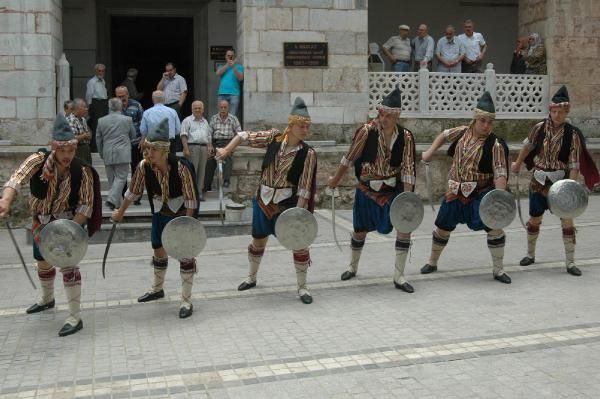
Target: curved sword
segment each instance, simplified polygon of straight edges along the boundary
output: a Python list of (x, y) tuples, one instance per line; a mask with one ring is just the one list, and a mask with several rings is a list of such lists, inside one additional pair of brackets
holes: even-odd
[(521, 202), (521, 195), (519, 182), (521, 173), (520, 169), (517, 174), (516, 183), (516, 189), (517, 205), (518, 215), (521, 223), (523, 227), (527, 230), (526, 223), (525, 223), (522, 215)]
[(16, 250), (26, 274), (34, 289), (38, 289), (37, 288), (27, 268), (26, 264), (19, 247), (11, 228), (8, 219), (6, 222), (6, 227), (8, 231), (10, 237)]
[(433, 200), (433, 196), (432, 179), (430, 167), (430, 162), (421, 161), (424, 163), (425, 167), (426, 183), (428, 192), (428, 196), (430, 204), (432, 211), (436, 212), (435, 211), (435, 208)]
[(113, 221), (113, 224), (110, 232), (109, 235), (103, 258), (102, 267), (102, 275), (104, 279), (105, 277), (105, 269), (107, 257), (109, 250), (115, 231), (116, 231), (117, 224), (118, 223)]
[(218, 188), (219, 202), (219, 212), (222, 226), (223, 224), (224, 226), (224, 206), (223, 183), (223, 161), (218, 159), (217, 164), (217, 177), (218, 175), (217, 181), (219, 189)]
[(335, 211), (335, 198), (339, 196), (339, 192), (337, 188), (331, 189), (330, 187), (326, 187), (325, 193), (331, 196), (331, 201), (332, 223), (332, 227), (333, 237), (336, 244), (336, 245), (341, 252), (343, 250), (342, 249), (337, 238), (336, 230)]

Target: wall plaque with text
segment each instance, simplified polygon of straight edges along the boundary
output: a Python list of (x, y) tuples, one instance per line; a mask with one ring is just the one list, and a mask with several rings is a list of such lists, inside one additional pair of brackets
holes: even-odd
[(227, 50), (232, 49), (232, 46), (210, 46), (210, 58), (211, 60), (220, 61), (224, 61)]
[(284, 42), (284, 67), (328, 67), (328, 42)]

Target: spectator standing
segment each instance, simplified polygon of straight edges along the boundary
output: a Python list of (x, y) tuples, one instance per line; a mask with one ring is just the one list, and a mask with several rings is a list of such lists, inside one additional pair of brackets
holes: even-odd
[[(103, 116), (107, 115), (108, 111), (108, 99), (105, 78), (106, 68), (104, 64), (95, 64), (95, 76), (88, 80), (86, 87), (86, 92), (85, 99), (89, 107), (89, 123), (92, 133), (95, 133), (98, 119)], [(95, 141), (95, 137), (92, 135), (91, 146), (91, 150), (96, 151)]]
[(73, 101), (71, 100), (66, 100), (63, 104), (63, 111), (65, 118), (73, 112)]
[[(214, 148), (223, 148), (241, 131), (241, 127), (237, 117), (229, 113), (229, 103), (223, 100), (218, 103), (219, 112), (212, 116), (209, 124), (212, 132), (212, 142)], [(206, 174), (204, 191), (208, 191), (211, 189), (215, 171), (217, 164), (215, 159), (211, 158), (207, 163), (206, 168)], [(232, 155), (222, 158), (224, 163), (223, 178), (224, 180), (223, 187), (229, 187), (233, 162)]]
[(526, 74), (526, 66), (524, 56), (527, 51), (528, 45), (528, 37), (521, 37), (517, 39), (517, 44), (515, 49), (513, 55), (510, 67), (510, 74)]
[(110, 190), (107, 198), (106, 205), (112, 210), (121, 206), (122, 200), (122, 195), (127, 179), (131, 158), (131, 143), (136, 137), (136, 131), (132, 119), (128, 116), (122, 114), (122, 109), (123, 105), (121, 99), (115, 97), (110, 99), (108, 103), (109, 107), (109, 114), (99, 119), (96, 134), (96, 138), (99, 156), (103, 159)]
[[(140, 126), (144, 111), (142, 105), (137, 101), (130, 98), (128, 89), (124, 86), (118, 86), (115, 90), (115, 96), (121, 100), (122, 104), (122, 114), (131, 117), (136, 132), (136, 136), (131, 142), (131, 173), (133, 174), (138, 163), (143, 159), (143, 155), (141, 145), (142, 133), (141, 135)], [(139, 199), (134, 204), (139, 205)]]
[(544, 45), (543, 45), (541, 37), (536, 33), (532, 33), (529, 37), (528, 41), (530, 46), (524, 56), (526, 67), (526, 74), (547, 74), (546, 58), (546, 54)]
[(237, 113), (240, 101), (241, 89), (240, 82), (242, 82), (244, 78), (244, 66), (236, 62), (234, 49), (227, 50), (225, 55), (226, 63), (216, 71), (217, 76), (220, 77), (220, 82), (218, 92), (218, 101), (224, 100), (228, 101), (231, 114), (237, 117), (238, 113)]
[(439, 39), (436, 50), (436, 56), (438, 60), (437, 71), (440, 72), (461, 73), (461, 63), (465, 53), (465, 48), (461, 41), (456, 38), (455, 33), (455, 28), (451, 25), (447, 25), (445, 32), (445, 36)]
[[(185, 158), (191, 161), (196, 172), (196, 184), (201, 192), (204, 186), (205, 174), (208, 157), (208, 153), (212, 152), (211, 129), (209, 123), (203, 116), (204, 110), (204, 103), (198, 100), (193, 102), (191, 106), (192, 114), (183, 120), (181, 130), (181, 137), (183, 148), (183, 154)], [(199, 195), (199, 200), (204, 202), (204, 196), (202, 192)]]
[(176, 136), (178, 136), (181, 128), (180, 121), (177, 112), (173, 109), (165, 105), (165, 95), (161, 90), (157, 90), (152, 93), (153, 106), (144, 112), (141, 120), (140, 129), (142, 135), (141, 146), (143, 149), (143, 143), (149, 131), (158, 129), (158, 126), (165, 117), (168, 121), (169, 138), (171, 143), (169, 151), (174, 154), (175, 150), (174, 145)]
[(474, 32), (474, 23), (470, 20), (466, 20), (463, 25), (464, 33), (458, 36), (459, 40), (463, 43), (465, 50), (465, 56), (462, 61), (462, 73), (481, 73), (481, 63), (487, 49), (487, 45), (482, 34), (478, 32)]
[(412, 50), (410, 39), (408, 37), (410, 29), (409, 26), (403, 24), (398, 27), (399, 31), (399, 35), (390, 37), (383, 45), (382, 48), (385, 55), (389, 60), (391, 64), (391, 70), (395, 72), (408, 72), (410, 69)]
[(418, 28), (416, 37), (412, 41), (412, 46), (414, 53), (413, 71), (418, 71), (422, 67), (426, 67), (430, 71), (432, 71), (432, 61), (434, 54), (434, 47), (435, 45), (434, 40), (428, 33), (428, 26), (422, 23)]
[(143, 98), (144, 94), (137, 91), (137, 88), (135, 82), (137, 78), (138, 74), (138, 70), (135, 68), (129, 68), (127, 72), (125, 80), (120, 84), (128, 89), (129, 97), (137, 101), (139, 101)]
[(91, 155), (90, 144), (92, 137), (92, 133), (87, 123), (86, 118), (88, 111), (88, 107), (86, 101), (80, 98), (73, 99), (73, 112), (66, 118), (74, 134), (74, 136), (77, 141), (76, 157), (83, 161), (88, 165), (92, 165), (92, 160)]
[(164, 105), (175, 110), (180, 120), (181, 120), (181, 108), (186, 98), (188, 89), (187, 88), (186, 80), (181, 75), (177, 74), (175, 64), (169, 61), (165, 66), (165, 71), (163, 74), (162, 78), (157, 85), (157, 90), (163, 92), (165, 98)]

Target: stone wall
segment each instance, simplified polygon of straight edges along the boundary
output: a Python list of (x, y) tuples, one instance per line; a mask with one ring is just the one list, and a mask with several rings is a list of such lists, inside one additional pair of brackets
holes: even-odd
[(60, 0), (3, 0), (0, 5), (0, 140), (9, 140), (14, 144), (47, 143), (53, 120), (56, 114), (56, 82), (55, 65), (62, 51), (62, 13)]
[(600, 130), (600, 71), (597, 67), (600, 57), (600, 1), (594, 0), (519, 0), (519, 24), (522, 35), (537, 32), (544, 38), (547, 52), (548, 68), (552, 94), (564, 83), (568, 87), (572, 103), (571, 114), (574, 123), (587, 132)]
[[(367, 2), (363, 0), (280, 0), (276, 1), (262, 0), (238, 0), (238, 49), (246, 68), (244, 87), (244, 127), (250, 129), (286, 123), (295, 96), (302, 96), (308, 105), (314, 125), (312, 131), (323, 134), (341, 135), (344, 127), (351, 126), (366, 119), (368, 110), (367, 40)], [(283, 68), (283, 42), (328, 42), (328, 68)]]

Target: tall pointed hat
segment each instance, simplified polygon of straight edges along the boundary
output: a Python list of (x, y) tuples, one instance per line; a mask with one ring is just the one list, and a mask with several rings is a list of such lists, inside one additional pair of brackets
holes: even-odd
[(495, 118), (495, 106), (491, 94), (486, 90), (480, 98), (479, 98), (474, 112), (475, 116), (485, 116)]

